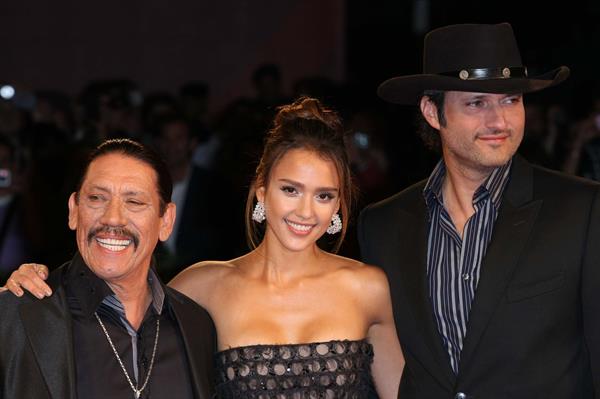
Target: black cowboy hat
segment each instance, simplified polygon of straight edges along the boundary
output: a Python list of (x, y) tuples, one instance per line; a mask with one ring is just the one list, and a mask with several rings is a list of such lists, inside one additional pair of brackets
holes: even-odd
[(451, 25), (433, 30), (426, 35), (424, 41), (423, 74), (394, 77), (383, 82), (378, 89), (378, 95), (383, 99), (393, 103), (404, 104), (416, 104), (425, 90), (460, 91), (496, 93), (524, 93), (537, 91), (557, 84), (565, 80), (569, 75), (569, 68), (564, 66), (534, 77), (528, 77), (527, 70), (523, 65), (511, 25), (506, 23), (492, 25), (484, 24), (465, 24)]

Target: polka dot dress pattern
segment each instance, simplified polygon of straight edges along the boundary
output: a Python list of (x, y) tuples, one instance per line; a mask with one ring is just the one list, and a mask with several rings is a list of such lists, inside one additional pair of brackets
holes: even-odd
[(216, 356), (217, 382), (217, 397), (223, 399), (235, 398), (244, 399), (356, 399), (367, 398), (373, 389), (370, 368), (373, 358), (373, 347), (366, 340), (350, 341), (337, 341), (287, 345), (258, 345), (235, 348), (219, 352)]

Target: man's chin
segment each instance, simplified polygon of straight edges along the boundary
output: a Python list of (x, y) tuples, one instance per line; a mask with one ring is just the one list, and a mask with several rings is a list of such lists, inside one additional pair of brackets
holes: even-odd
[(482, 153), (477, 161), (481, 166), (487, 169), (494, 169), (506, 165), (514, 155), (514, 152), (508, 151), (503, 151), (502, 153), (494, 152), (486, 152)]
[(87, 265), (91, 267), (94, 270), (98, 270), (121, 269), (118, 265), (122, 265), (131, 263), (134, 250), (132, 244), (126, 247), (117, 251), (107, 249), (97, 244), (92, 244), (87, 250), (82, 252), (82, 256)]

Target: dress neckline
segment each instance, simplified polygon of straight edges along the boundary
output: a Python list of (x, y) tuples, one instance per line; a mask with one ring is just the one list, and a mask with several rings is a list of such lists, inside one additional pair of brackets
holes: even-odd
[(299, 347), (303, 346), (332, 345), (338, 343), (350, 344), (355, 343), (361, 344), (364, 343), (370, 346), (372, 345), (368, 341), (367, 336), (363, 338), (354, 340), (350, 339), (334, 339), (326, 341), (319, 341), (298, 343), (262, 344), (252, 344), (233, 347), (221, 350), (216, 352), (216, 354), (223, 354), (227, 353), (231, 351), (236, 351), (247, 349), (276, 348), (283, 347)]

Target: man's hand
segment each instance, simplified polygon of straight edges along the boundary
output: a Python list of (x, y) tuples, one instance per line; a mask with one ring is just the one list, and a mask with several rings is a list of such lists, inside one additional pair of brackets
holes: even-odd
[(25, 290), (31, 293), (39, 299), (52, 295), (52, 291), (48, 285), (44, 282), (48, 277), (48, 268), (44, 265), (32, 263), (22, 264), (18, 269), (13, 272), (6, 282), (4, 290), (8, 289), (10, 291), (15, 295), (19, 297), (23, 295)]

